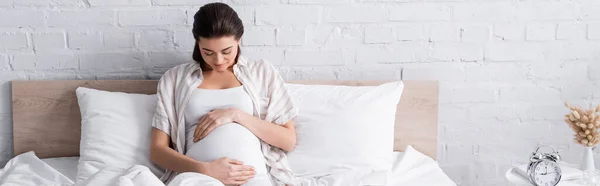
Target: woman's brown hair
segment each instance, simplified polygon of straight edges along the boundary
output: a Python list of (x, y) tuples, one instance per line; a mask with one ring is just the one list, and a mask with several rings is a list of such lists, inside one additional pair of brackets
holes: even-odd
[[(237, 13), (228, 5), (223, 3), (216, 2), (214, 3), (210, 3), (203, 6), (198, 10), (194, 17), (194, 21), (192, 31), (192, 33), (196, 41), (192, 56), (194, 61), (198, 62), (203, 70), (208, 70), (210, 67), (203, 58), (200, 52), (199, 44), (198, 43), (201, 37), (204, 38), (216, 38), (228, 36), (234, 36), (235, 39), (239, 41), (244, 32), (244, 27), (241, 19), (239, 18)], [(241, 53), (239, 46), (238, 47), (237, 53), (234, 64), (236, 64)]]

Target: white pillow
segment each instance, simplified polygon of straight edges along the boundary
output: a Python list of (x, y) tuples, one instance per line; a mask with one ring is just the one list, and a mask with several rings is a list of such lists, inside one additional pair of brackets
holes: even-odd
[(92, 89), (83, 87), (78, 87), (76, 91), (82, 119), (80, 149), (80, 156), (76, 182), (84, 181), (103, 168), (108, 167), (123, 168), (127, 168), (135, 164), (147, 166), (158, 178), (164, 174), (164, 170), (151, 162), (150, 155), (151, 131), (152, 129), (151, 122), (156, 106), (157, 100), (156, 95), (134, 94), (119, 92), (112, 92)]
[(390, 171), (393, 162), (394, 127), (396, 111), (404, 86), (401, 81), (396, 81), (377, 86), (355, 86), (287, 84), (288, 89), (299, 110), (299, 115), (295, 120), (297, 136), (297, 144), (294, 150), (287, 154), (288, 160), (292, 169), (297, 176), (304, 177), (316, 177), (348, 170), (370, 170), (380, 172)]

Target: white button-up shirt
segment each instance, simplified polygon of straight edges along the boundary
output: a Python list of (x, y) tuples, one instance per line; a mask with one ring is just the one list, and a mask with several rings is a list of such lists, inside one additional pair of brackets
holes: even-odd
[[(238, 80), (244, 85), (245, 91), (249, 94), (252, 99), (254, 110), (253, 116), (278, 125), (283, 125), (294, 118), (298, 115), (298, 110), (294, 105), (283, 80), (274, 66), (270, 63), (264, 60), (249, 61), (246, 57), (240, 56), (237, 63), (233, 67), (233, 71)], [(184, 118), (185, 108), (193, 91), (202, 83), (203, 78), (201, 69), (197, 61), (179, 65), (170, 69), (163, 75), (159, 81), (157, 91), (158, 101), (152, 124), (152, 126), (168, 134), (175, 150), (180, 153), (185, 154), (185, 123)], [(262, 151), (271, 175), (276, 185), (298, 185), (299, 183), (293, 174), (287, 161), (285, 152), (278, 148), (270, 145), (261, 140), (262, 146)], [(178, 173), (167, 169), (166, 174), (161, 177), (162, 182), (168, 182), (174, 178)]]

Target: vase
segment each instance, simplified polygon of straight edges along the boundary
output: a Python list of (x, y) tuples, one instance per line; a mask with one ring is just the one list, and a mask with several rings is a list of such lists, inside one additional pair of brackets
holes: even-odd
[(595, 170), (595, 167), (593, 153), (593, 147), (585, 147), (583, 155), (583, 159), (581, 163), (581, 169), (582, 171), (586, 171)]

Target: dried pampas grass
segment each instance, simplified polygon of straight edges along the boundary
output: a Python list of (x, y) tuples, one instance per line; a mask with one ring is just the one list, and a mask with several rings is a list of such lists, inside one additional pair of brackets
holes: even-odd
[(570, 109), (570, 113), (565, 115), (565, 121), (569, 126), (575, 132), (574, 137), (575, 135), (574, 141), (587, 147), (593, 147), (597, 145), (600, 141), (600, 133), (597, 131), (600, 127), (600, 116), (595, 114), (600, 111), (600, 104), (595, 108), (586, 110), (578, 106), (572, 106), (565, 102), (565, 106)]

